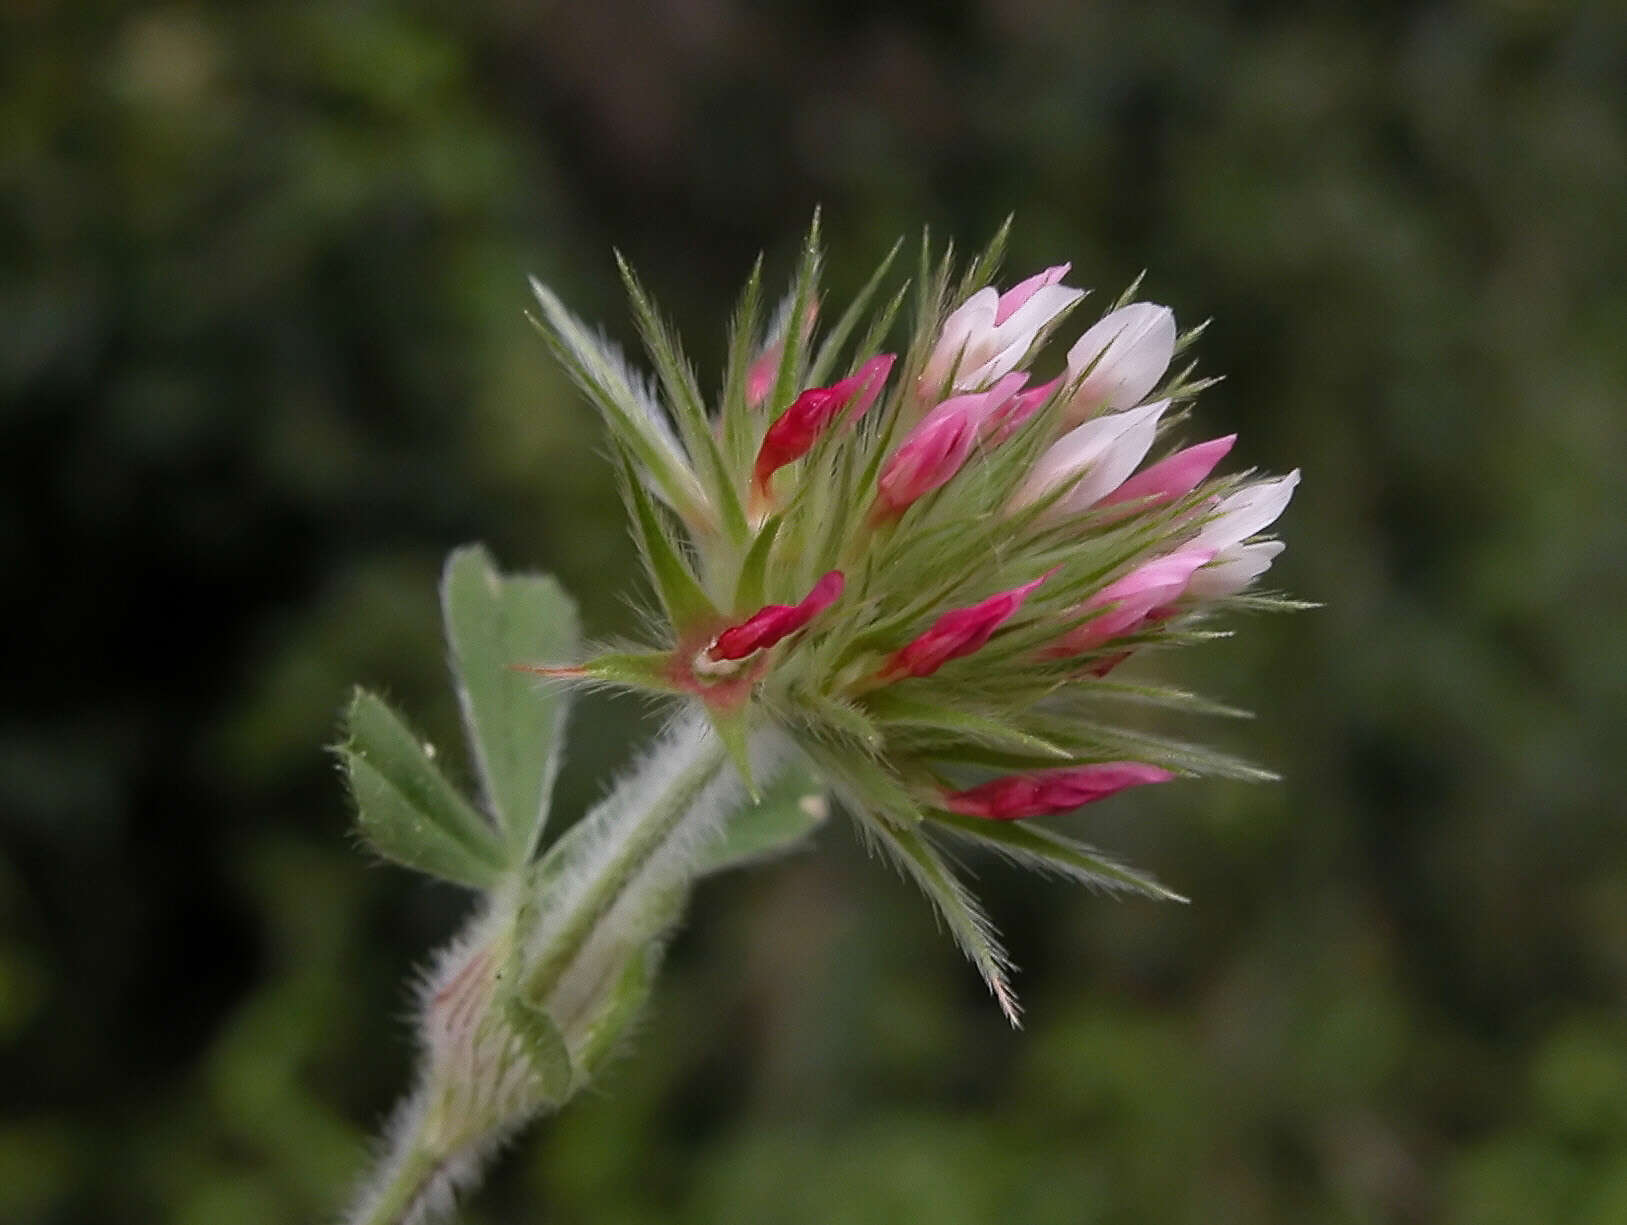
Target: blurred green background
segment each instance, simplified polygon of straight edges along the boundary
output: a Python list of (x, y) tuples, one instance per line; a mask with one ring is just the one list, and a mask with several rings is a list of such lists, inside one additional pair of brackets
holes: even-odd
[[(609, 250), (625, 249), (715, 379), (727, 307), (759, 248), (780, 276), (816, 202), (826, 209), (833, 300), (854, 289), (896, 236), (923, 225), (974, 246), (1015, 209), (1011, 275), (1065, 259), (1107, 301), (1136, 273), (1189, 324), (1212, 314), (1204, 368), (1229, 376), (1198, 408), (1203, 435), (1241, 431), (1241, 464), (1306, 471), (1274, 578), (1324, 610), (1239, 624), (1237, 639), (1163, 666), (1261, 717), (1202, 730), (1284, 772), (1281, 786), (1194, 782), (1108, 803), (1069, 824), (1195, 897), (1190, 908), (1101, 899), (980, 863), (980, 884), (1021, 965), (1029, 1028), (1011, 1034), (922, 903), (832, 823), (813, 852), (702, 889), (637, 1045), (597, 1093), (518, 1142), (466, 1219), (481, 1223), (1050, 1223), (1617, 1225), (1627, 1220), (1627, 843), (1621, 819), (1627, 715), (1627, 17), (1531, 0), (1414, 4), (745, 3), (741, 0), (170, 4), (11, 0), (0, 20), (0, 595), (6, 639), (0, 741), (0, 1221), (30, 1225), (320, 1221), (339, 1201), (409, 1065), (403, 978), (461, 914), (462, 898), (356, 855), (327, 744), (351, 682), (384, 688), (445, 745), (455, 738), (433, 590), (447, 548), (484, 538), (507, 564), (560, 574), (596, 635), (632, 629), (633, 562), (594, 423), (522, 319), (529, 272), (628, 340)], [(578, 813), (649, 726), (636, 703), (580, 706), (558, 812)]]

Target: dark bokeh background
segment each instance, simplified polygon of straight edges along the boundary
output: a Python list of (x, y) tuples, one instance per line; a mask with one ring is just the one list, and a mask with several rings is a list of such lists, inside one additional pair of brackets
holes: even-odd
[[(0, 20), (0, 692), (0, 1220), (31, 1225), (317, 1221), (334, 1205), (406, 1073), (403, 974), (457, 920), (460, 898), (355, 855), (325, 745), (350, 682), (386, 688), (445, 744), (454, 739), (433, 591), (448, 546), (485, 538), (508, 564), (552, 569), (578, 594), (592, 633), (630, 629), (631, 557), (592, 422), (522, 319), (529, 271), (626, 338), (609, 248), (625, 249), (713, 371), (732, 291), (761, 247), (779, 274), (816, 201), (827, 210), (833, 292), (851, 291), (895, 236), (925, 224), (973, 245), (1014, 209), (1013, 274), (1064, 259), (1109, 299), (1137, 272), (1190, 323), (1212, 314), (1204, 365), (1229, 377), (1198, 410), (1203, 432), (1242, 431), (1241, 462), (1306, 471), (1275, 577), (1323, 611), (1241, 624), (1238, 639), (1180, 661), (1179, 675), (1262, 715), (1209, 733), (1283, 770), (1280, 787), (1194, 782), (1105, 806), (1074, 825), (1195, 896), (1190, 908), (1098, 899), (980, 864), (981, 884), (1022, 966), (1028, 1030), (1008, 1032), (922, 904), (833, 825), (813, 853), (703, 889), (636, 1048), (596, 1094), (515, 1147), (470, 1222), (1052, 1223), (1614, 1225), (1627, 1220), (1627, 848), (1621, 816), (1627, 666), (1627, 22), (1522, 0), (1404, 5), (996, 2), (776, 6), (739, 0), (190, 4), (13, 0)], [(578, 812), (641, 733), (637, 708), (602, 701), (580, 710), (560, 811)]]

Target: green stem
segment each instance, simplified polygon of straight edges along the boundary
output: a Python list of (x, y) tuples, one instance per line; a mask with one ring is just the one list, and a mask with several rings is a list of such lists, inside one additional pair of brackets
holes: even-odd
[[(539, 960), (526, 972), (520, 994), (541, 1004), (573, 969), (607, 915), (635, 888), (669, 889), (673, 881), (648, 878), (645, 871), (692, 817), (710, 821), (718, 815), (696, 805), (727, 764), (726, 750), (717, 735), (693, 726), (674, 733), (644, 762), (636, 773), (583, 820), (598, 823), (579, 832), (594, 836), (583, 841), (594, 848), (593, 861), (565, 868), (561, 875), (570, 876), (573, 867), (587, 872), (566, 895), (555, 894), (550, 900), (566, 909)], [(433, 1065), (422, 1068), (420, 1086), (398, 1138), (379, 1164), (378, 1181), (366, 1187), (345, 1225), (402, 1225), (452, 1160), (493, 1132), (520, 1120), (510, 1117), (464, 1119), (456, 1142), (435, 1139), (445, 1128), (431, 1125), (432, 1110), (458, 1068)], [(523, 899), (517, 892), (506, 899), (506, 910), (512, 919)], [(494, 912), (485, 908), (473, 922), (491, 924)], [(504, 940), (513, 936), (498, 922), (493, 930), (505, 930)]]
[(610, 812), (618, 826), (616, 854), (575, 899), (572, 912), (558, 932), (545, 956), (528, 972), (524, 991), (530, 999), (544, 999), (567, 973), (605, 915), (614, 907), (640, 872), (681, 826), (702, 791), (712, 783), (726, 763), (726, 750), (716, 734), (704, 734), (688, 746), (680, 738), (661, 755), (688, 748), (691, 758), (676, 771), (651, 805), (626, 824), (628, 812)]
[(346, 1225), (396, 1225), (405, 1220), (414, 1203), (426, 1188), (444, 1159), (422, 1147), (423, 1119), (416, 1119), (405, 1143), (405, 1152), (397, 1150), (386, 1159), (390, 1163), (386, 1180), (371, 1190), (370, 1197), (361, 1204), (346, 1221)]

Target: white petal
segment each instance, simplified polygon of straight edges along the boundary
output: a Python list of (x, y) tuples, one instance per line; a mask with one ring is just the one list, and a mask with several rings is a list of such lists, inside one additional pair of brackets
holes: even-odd
[(966, 386), (964, 372), (984, 365), (992, 355), (989, 337), (994, 330), (993, 323), (998, 306), (998, 293), (991, 287), (985, 287), (972, 295), (946, 317), (938, 342), (923, 369), (921, 383), (927, 395), (937, 395), (958, 359), (957, 388)]
[(1284, 477), (1251, 485), (1223, 499), (1192, 541), (1193, 547), (1210, 549), (1220, 552), (1249, 538), (1276, 521), (1287, 506), (1300, 479), (1298, 469)]
[(1110, 411), (1134, 406), (1161, 380), (1173, 356), (1177, 335), (1173, 312), (1169, 308), (1151, 303), (1133, 303), (1104, 317), (1081, 336), (1068, 353), (1068, 371), (1072, 380), (1089, 371), (1072, 403), (1080, 414), (1101, 408)]
[(1070, 510), (1085, 508), (1123, 482), (1136, 469), (1154, 440), (1158, 420), (1170, 402), (1162, 401), (1129, 412), (1109, 414), (1093, 419), (1067, 433), (1042, 454), (1015, 499), (1018, 507), (1034, 502), (1059, 485), (1085, 474), (1059, 505), (1059, 509)]
[(1213, 599), (1238, 593), (1245, 589), (1269, 568), (1272, 562), (1286, 547), (1281, 541), (1262, 541), (1251, 544), (1233, 546), (1219, 553), (1211, 564), (1197, 571), (1187, 585), (1186, 594), (1199, 599)]
[(1040, 288), (1005, 321), (969, 346), (955, 379), (956, 389), (976, 389), (987, 385), (1016, 368), (1028, 353), (1039, 334), (1060, 312), (1083, 296), (1083, 291), (1067, 286), (1053, 285)]

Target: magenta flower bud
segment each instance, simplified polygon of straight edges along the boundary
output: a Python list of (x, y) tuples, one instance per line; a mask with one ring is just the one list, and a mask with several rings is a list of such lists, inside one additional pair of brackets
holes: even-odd
[(1066, 264), (1051, 267), (1001, 294), (989, 286), (972, 295), (945, 319), (942, 332), (923, 369), (919, 386), (922, 397), (935, 397), (943, 390), (953, 371), (952, 391), (972, 390), (986, 386), (1013, 370), (1028, 352), (1043, 330), (1083, 295), (1083, 291), (1057, 283), (1071, 266)]
[(1028, 595), (1049, 577), (1049, 573), (1026, 584), (990, 597), (970, 607), (953, 610), (940, 616), (927, 631), (892, 655), (880, 674), (888, 680), (929, 675), (950, 660), (973, 653), (985, 645), (994, 632), (1021, 607)]
[(990, 421), (1013, 399), (1028, 377), (1023, 373), (1006, 374), (988, 391), (956, 396), (941, 402), (916, 425), (888, 460), (878, 480), (878, 494), (875, 516), (882, 519), (900, 513), (921, 496), (944, 485), (959, 471)]
[(1014, 432), (1045, 403), (1061, 384), (1062, 380), (1058, 377), (1044, 384), (1016, 395), (994, 411), (985, 422), (982, 434), (985, 441), (992, 445), (1002, 442)]
[(945, 794), (942, 806), (949, 812), (992, 820), (1014, 820), (1066, 812), (1107, 797), (1131, 787), (1170, 781), (1176, 776), (1168, 770), (1138, 762), (1113, 762), (1004, 777), (970, 788)]
[(1238, 437), (1233, 434), (1198, 444), (1175, 453), (1134, 475), (1097, 504), (1102, 506), (1146, 501), (1149, 507), (1162, 505), (1191, 493), (1229, 452)]
[(805, 456), (826, 428), (845, 413), (850, 422), (865, 414), (878, 399), (895, 359), (894, 355), (882, 354), (868, 360), (852, 375), (826, 388), (804, 390), (791, 405), (768, 429), (755, 462), (754, 480), (759, 491), (766, 496), (769, 480), (778, 469)]
[(846, 585), (843, 572), (834, 570), (821, 577), (804, 600), (794, 605), (767, 605), (743, 622), (720, 633), (703, 653), (707, 660), (716, 663), (741, 660), (758, 651), (769, 648), (807, 625), (812, 619), (838, 599)]
[(1063, 636), (1046, 654), (1057, 656), (1071, 655), (1089, 650), (1135, 629), (1180, 597), (1187, 588), (1194, 574), (1215, 556), (1209, 551), (1187, 549), (1146, 563), (1098, 591), (1082, 607), (1082, 612), (1100, 608), (1106, 610)]

